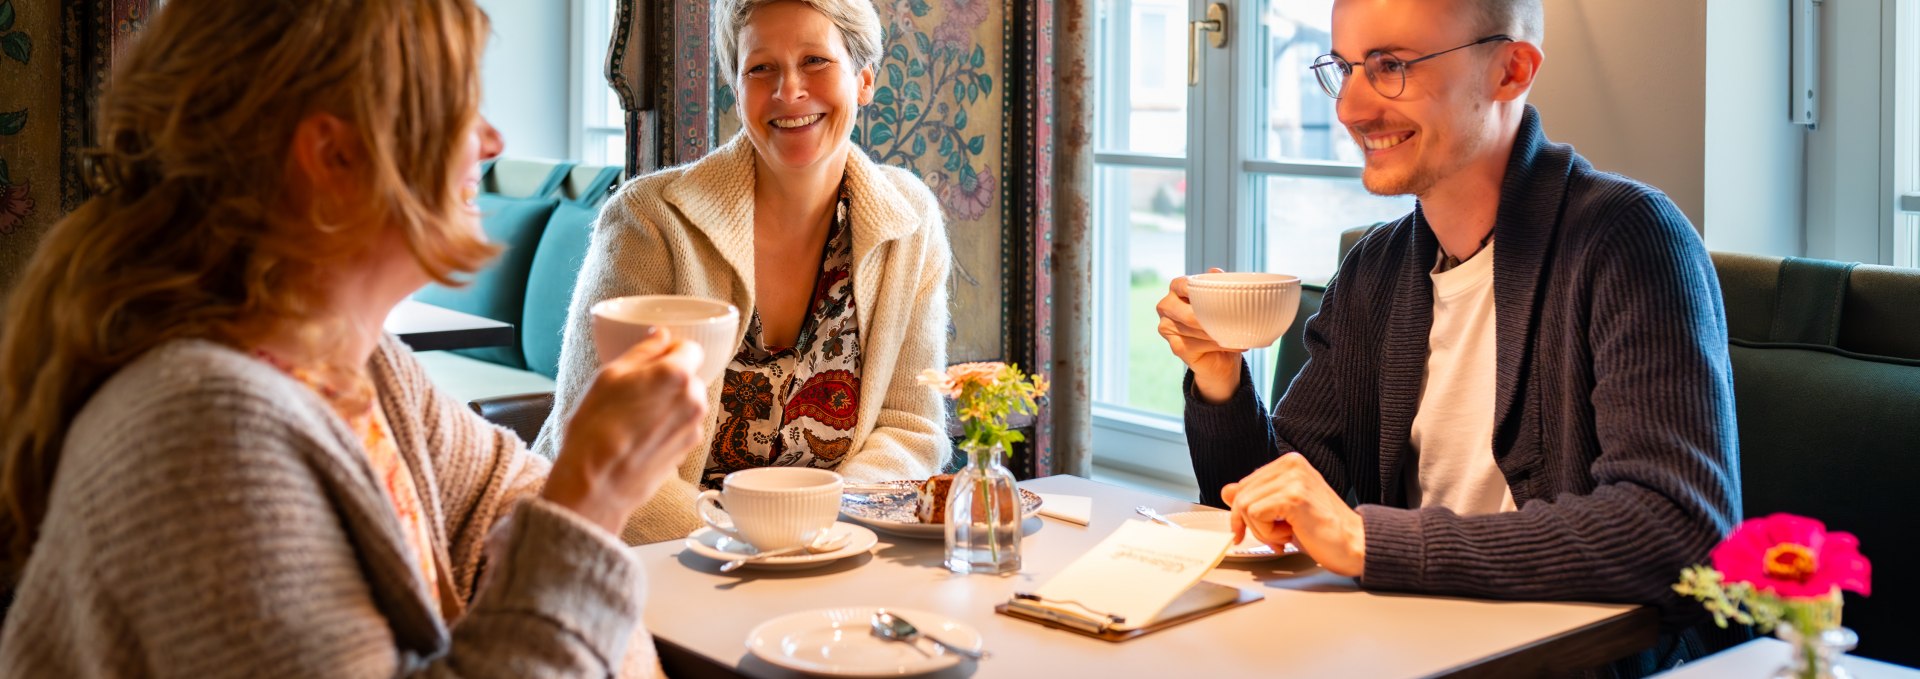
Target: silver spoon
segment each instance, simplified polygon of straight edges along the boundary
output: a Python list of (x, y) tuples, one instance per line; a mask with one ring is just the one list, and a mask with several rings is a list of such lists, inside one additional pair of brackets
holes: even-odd
[(873, 615), (870, 622), (873, 634), (887, 640), (907, 642), (911, 644), (916, 640), (924, 638), (947, 650), (975, 660), (982, 660), (990, 655), (984, 651), (976, 651), (949, 644), (929, 635), (924, 634), (909, 622), (881, 608)]
[(721, 564), (720, 572), (730, 572), (749, 563), (761, 561), (773, 557), (804, 553), (815, 554), (835, 551), (843, 547), (850, 541), (852, 536), (850, 532), (828, 529), (817, 532), (813, 539), (802, 545), (755, 553)]
[(1140, 505), (1135, 507), (1135, 512), (1157, 523), (1177, 528), (1183, 528), (1185, 527), (1175, 522), (1153, 509), (1144, 505)]

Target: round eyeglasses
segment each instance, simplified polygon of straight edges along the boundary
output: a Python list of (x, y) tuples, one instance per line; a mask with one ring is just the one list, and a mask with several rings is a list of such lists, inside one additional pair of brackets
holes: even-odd
[(1513, 41), (1513, 37), (1503, 34), (1485, 37), (1461, 46), (1407, 60), (1400, 59), (1387, 52), (1379, 51), (1368, 54), (1362, 63), (1357, 65), (1333, 53), (1320, 56), (1310, 67), (1325, 92), (1334, 99), (1339, 99), (1355, 67), (1364, 68), (1368, 80), (1377, 93), (1388, 99), (1396, 98), (1404, 92), (1407, 72), (1411, 66), (1458, 50), (1501, 41)]

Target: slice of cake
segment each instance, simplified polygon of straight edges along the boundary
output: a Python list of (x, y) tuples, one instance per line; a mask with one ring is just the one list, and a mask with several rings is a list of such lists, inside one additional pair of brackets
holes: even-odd
[(924, 481), (920, 487), (916, 503), (916, 514), (922, 523), (933, 524), (941, 524), (945, 522), (948, 497), (954, 475), (950, 474), (938, 474)]

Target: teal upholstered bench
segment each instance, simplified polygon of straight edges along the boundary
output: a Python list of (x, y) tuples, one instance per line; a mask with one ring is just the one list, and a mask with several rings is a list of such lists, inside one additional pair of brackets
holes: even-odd
[(421, 352), (417, 355), (435, 383), (495, 422), (506, 425), (531, 440), (550, 410), (561, 340), (574, 284), (589, 244), (592, 224), (599, 208), (619, 178), (619, 167), (576, 166), (572, 163), (501, 158), (490, 163), (484, 170), (481, 195), (476, 198), (489, 239), (506, 246), (502, 254), (460, 288), (431, 284), (414, 295), (417, 300), (514, 324), (518, 337), (512, 346), (452, 351)]

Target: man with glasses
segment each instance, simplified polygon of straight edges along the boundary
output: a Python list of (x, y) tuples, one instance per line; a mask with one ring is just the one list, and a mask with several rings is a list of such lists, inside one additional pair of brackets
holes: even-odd
[[(1296, 543), (1329, 571), (1355, 577), (1364, 588), (1489, 598), (1631, 602), (1659, 607), (1671, 633), (1701, 618), (1669, 589), (1683, 567), (1700, 562), (1737, 521), (1740, 502), (1731, 381), (1722, 301), (1707, 253), (1692, 226), (1664, 194), (1630, 179), (1597, 171), (1569, 147), (1547, 141), (1538, 112), (1524, 102), (1544, 60), (1542, 0), (1336, 0), (1332, 50), (1311, 67), (1365, 156), (1362, 180), (1369, 192), (1417, 196), (1415, 212), (1367, 234), (1346, 258), (1304, 334), (1310, 358), (1270, 416), (1259, 403), (1241, 352), (1220, 348), (1196, 322), (1181, 278), (1159, 305), (1160, 332), (1190, 369), (1185, 423), (1204, 503), (1232, 508), (1234, 525), (1270, 544)], [(1638, 675), (1703, 651), (1699, 633), (1690, 630), (1606, 671)]]

